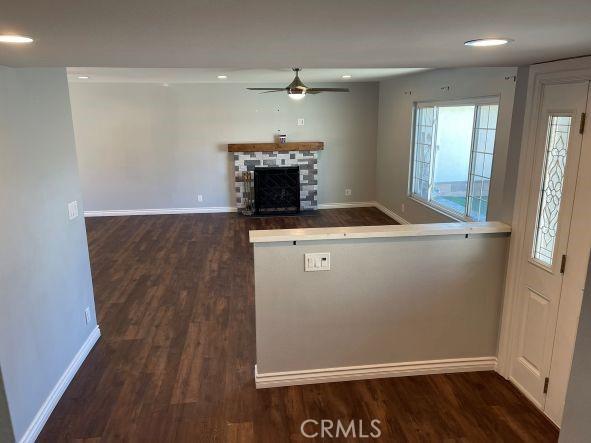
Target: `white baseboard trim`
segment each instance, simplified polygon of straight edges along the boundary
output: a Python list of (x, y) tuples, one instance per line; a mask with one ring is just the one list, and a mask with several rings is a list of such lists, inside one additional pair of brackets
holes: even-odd
[(95, 217), (118, 216), (150, 215), (160, 215), (183, 214), (214, 213), (220, 213), (237, 212), (237, 207), (195, 207), (193, 208), (173, 208), (151, 209), (121, 210), (111, 210), (89, 211), (84, 212), (84, 217)]
[(473, 358), (464, 358), (409, 362), (332, 368), (259, 374), (255, 364), (255, 381), (257, 389), (308, 384), (336, 382), (355, 380), (383, 378), (462, 372), (487, 371), (496, 369), (497, 357), (477, 357)]
[(369, 207), (374, 207), (376, 203), (372, 201), (367, 201), (363, 202), (355, 202), (333, 203), (318, 203), (318, 209), (341, 209), (346, 208)]
[[(117, 210), (84, 211), (84, 217), (126, 216), (141, 215), (160, 215), (183, 214), (208, 213), (218, 213), (237, 212), (237, 207), (197, 207), (193, 208), (174, 208), (152, 209)], [(327, 203), (317, 205), (319, 209), (336, 209), (345, 208), (368, 207), (374, 207), (377, 202), (370, 201), (368, 202)]]
[(374, 202), (375, 207), (401, 224), (410, 224), (410, 222), (406, 220), (402, 217), (393, 211), (389, 209), (380, 203), (378, 202)]
[(26, 431), (19, 441), (21, 443), (33, 443), (37, 438), (55, 407), (82, 364), (93, 347), (100, 337), (100, 330), (98, 325), (90, 334), (70, 363), (56, 384), (53, 388), (37, 413)]
[[(161, 215), (184, 214), (215, 213), (224, 213), (237, 212), (237, 207), (195, 207), (193, 208), (172, 208), (150, 209), (111, 210), (84, 211), (84, 217), (128, 216), (141, 215)], [(366, 201), (363, 202), (327, 203), (318, 204), (318, 209), (336, 209), (347, 208), (370, 207), (375, 207), (401, 224), (410, 224), (406, 220), (381, 204), (374, 201)]]

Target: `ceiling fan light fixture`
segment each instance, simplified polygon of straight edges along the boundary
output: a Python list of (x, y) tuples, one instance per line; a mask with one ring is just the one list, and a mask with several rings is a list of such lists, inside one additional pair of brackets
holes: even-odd
[(301, 91), (303, 92), (298, 93), (288, 92), (288, 95), (290, 99), (298, 101), (303, 99), (305, 96), (305, 90)]
[(247, 90), (262, 91), (261, 94), (283, 92), (287, 92), (290, 99), (298, 101), (303, 99), (306, 94), (317, 94), (325, 92), (349, 92), (349, 88), (315, 88), (306, 86), (300, 79), (298, 74), (301, 69), (299, 68), (292, 68), (295, 73), (295, 77), (289, 85), (283, 88), (271, 87), (248, 87)]

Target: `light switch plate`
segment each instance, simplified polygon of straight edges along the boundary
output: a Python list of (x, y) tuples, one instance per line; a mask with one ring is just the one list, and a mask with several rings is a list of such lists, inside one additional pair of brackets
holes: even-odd
[(305, 253), (305, 272), (327, 271), (331, 269), (330, 264), (330, 253), (327, 252), (323, 253)]
[(72, 220), (78, 217), (78, 206), (77, 201), (73, 201), (69, 203), (68, 204), (68, 215), (70, 220)]

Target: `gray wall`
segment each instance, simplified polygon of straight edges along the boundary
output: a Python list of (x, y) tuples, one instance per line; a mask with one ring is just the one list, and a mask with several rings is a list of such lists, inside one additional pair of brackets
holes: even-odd
[[(87, 210), (217, 207), (235, 206), (231, 155), (227, 153), (227, 143), (256, 141), (269, 142), (278, 131), (287, 134), (290, 141), (320, 140), (327, 143), (319, 158), (319, 203), (356, 201), (370, 201), (375, 199), (375, 171), (378, 89), (376, 83), (350, 84), (351, 93), (322, 94), (306, 97), (302, 102), (294, 102), (283, 93), (261, 94), (246, 90), (247, 84), (171, 84), (169, 88), (158, 84), (124, 83), (70, 83), (70, 91), (82, 185)], [(298, 117), (305, 119), (305, 126), (296, 126)], [(345, 197), (344, 188), (352, 188), (352, 196)], [(197, 201), (197, 194), (205, 196), (202, 204)]]
[[(412, 223), (448, 222), (450, 218), (409, 198), (408, 193), (409, 172), (410, 168), (413, 108), (414, 102), (446, 100), (491, 96), (500, 96), (500, 105), (489, 209), (489, 220), (511, 222), (520, 145), (527, 77), (527, 70), (520, 70), (518, 77), (519, 83), (514, 82), (512, 76), (517, 75), (518, 68), (466, 68), (437, 70), (399, 77), (380, 83), (378, 144), (377, 153), (377, 200)], [(515, 84), (518, 84), (518, 106), (514, 109)], [(444, 90), (449, 85), (450, 91)]]
[(560, 442), (567, 443), (575, 443), (589, 441), (591, 434), (591, 422), (590, 418), (591, 404), (591, 289), (591, 263), (590, 263), (580, 316), (575, 348), (573, 356), (573, 360), (560, 436)]
[[(260, 373), (456, 358), (496, 356), (499, 321), (508, 238), (503, 235), (483, 235), (467, 238), (455, 235), (442, 237), (317, 241), (256, 244), (254, 248), (257, 368)], [(304, 255), (308, 252), (331, 252), (331, 271), (304, 272)]]
[[(0, 221), (0, 352), (0, 363), (15, 436), (20, 439), (51, 390), (95, 326), (92, 284), (88, 256), (84, 218), (68, 221), (67, 202), (81, 199), (66, 75), (65, 69), (14, 69), (0, 67), (0, 207), (2, 214)], [(90, 325), (85, 324), (84, 310), (89, 306), (93, 317)]]

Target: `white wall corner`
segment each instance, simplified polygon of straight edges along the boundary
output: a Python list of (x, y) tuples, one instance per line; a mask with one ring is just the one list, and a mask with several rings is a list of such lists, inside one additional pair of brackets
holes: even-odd
[(89, 335), (66, 369), (45, 400), (22, 437), (20, 438), (19, 443), (32, 443), (36, 440), (57, 404), (84, 361), (101, 335), (98, 324)]

